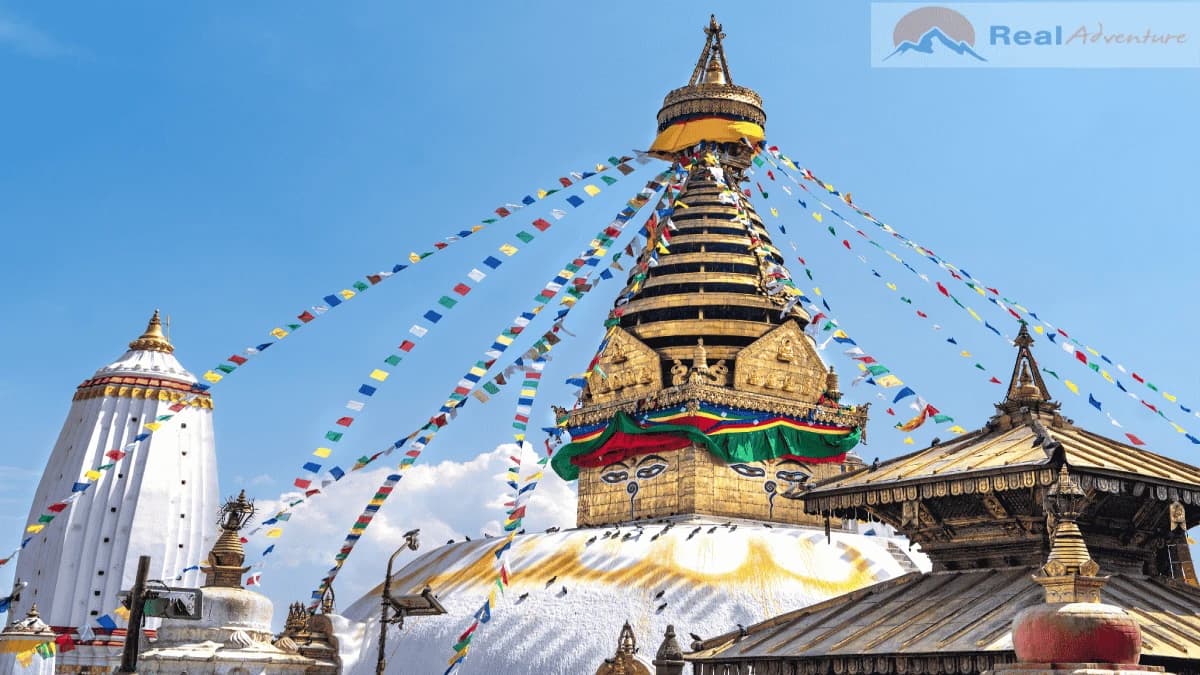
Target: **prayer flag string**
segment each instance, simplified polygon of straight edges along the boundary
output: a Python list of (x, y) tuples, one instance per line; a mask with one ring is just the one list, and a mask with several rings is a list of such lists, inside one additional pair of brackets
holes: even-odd
[[(160, 416), (145, 425), (133, 441), (107, 451), (103, 457), (111, 460), (85, 472), (73, 485), (71, 494), (62, 496), (49, 504), (41, 515), (27, 526), (26, 535), (13, 551), (0, 559), (0, 567), (7, 565), (35, 539), (34, 535), (41, 532), (107, 472), (116, 467), (167, 422), (191, 406), (214, 386), (256, 356), (324, 313), (408, 267), (398, 263), (391, 270), (367, 275), (352, 285), (354, 290), (348, 288), (324, 298), (325, 303), (312, 306), (297, 316), (298, 323), (287, 323), (287, 330), (278, 327), (269, 332), (273, 340), (244, 349), (242, 354), (233, 354), (223, 363), (203, 375), (204, 382), (197, 382), (189, 396), (169, 407), (170, 414)], [(409, 254), (410, 264), (414, 264), (529, 205), (613, 168), (623, 175), (629, 175), (636, 170), (627, 163), (634, 157), (609, 157), (608, 165), (598, 163), (593, 171), (573, 172), (559, 179), (560, 188), (538, 190), (536, 198), (529, 194), (521, 200), (521, 204), (507, 204), (494, 210), (497, 217), (484, 218), (481, 223), (435, 243), (433, 251)], [(574, 194), (566, 200), (576, 209), (584, 201)], [(590, 196), (598, 195), (600, 188), (588, 184), (583, 191)], [(647, 164), (652, 160), (643, 153), (636, 153), (637, 164)], [(618, 180), (610, 175), (601, 175), (599, 179), (607, 185), (615, 184)], [(557, 219), (566, 214), (559, 209), (553, 209), (551, 215)], [(353, 422), (353, 416), (343, 416), (337, 421), (347, 420), (346, 426)], [(544, 218), (533, 222), (536, 229), (545, 230), (540, 225)], [(339, 439), (344, 432), (333, 430), (326, 435), (337, 434)], [(352, 410), (358, 401), (351, 400), (347, 407)], [(333, 474), (341, 470), (335, 466), (329, 472)], [(320, 457), (322, 448), (313, 453)], [(371, 374), (385, 370), (376, 368)], [(306, 465), (317, 465), (310, 461)]]
[[(399, 466), (399, 473), (393, 475), (397, 482), (404, 472), (411, 468), (435, 435), (455, 417), (458, 408), (465, 404), (467, 395), (462, 395), (448, 412), (441, 412), (432, 418), (425, 426), (372, 457), (359, 461), (364, 465), (378, 457), (404, 445), (407, 441), (416, 437)], [(313, 603), (317, 603), (325, 590), (334, 580), (370, 521), (369, 517), (365, 521), (360, 517), (348, 536), (347, 536), (339, 553), (335, 555), (335, 563), (312, 594)], [(654, 194), (665, 187), (658, 181), (670, 175), (676, 167), (672, 166), (646, 185), (622, 210), (610, 226), (622, 228), (650, 201)], [(554, 328), (537, 341), (530, 351), (531, 358), (535, 358), (539, 354), (546, 354), (558, 339), (557, 332), (562, 322), (574, 306), (576, 302), (568, 302), (564, 299), (565, 308), (559, 312), (555, 319)], [(485, 356), (492, 361), (506, 350), (512, 341), (496, 340)], [(594, 284), (577, 286), (578, 297), (572, 296), (576, 300), (592, 290), (604, 276)], [(599, 257), (603, 255), (595, 252), (604, 246), (592, 246), (582, 257)], [(538, 311), (551, 299), (540, 295), (535, 298), (536, 307)], [(504, 372), (492, 379), (494, 384), (498, 378), (503, 381)], [(482, 402), (487, 399), (478, 397)], [(496, 357), (491, 356), (495, 351)]]
[[(521, 230), (514, 235), (514, 239), (501, 245), (496, 254), (489, 254), (475, 267), (466, 272), (465, 276), (437, 299), (434, 306), (421, 313), (422, 319), (412, 325), (405, 339), (390, 353), (372, 368), (325, 433), (320, 443), (301, 466), (301, 472), (291, 483), (298, 489), (307, 491), (320, 481), (325, 465), (358, 417), (400, 363), (420, 345), (422, 340), (440, 321), (448, 311), (454, 308), (473, 290), (479, 287), (489, 275), (482, 270), (496, 270), (537, 238), (530, 230)], [(544, 233), (553, 224), (544, 218), (533, 219), (531, 230)], [(336, 481), (347, 473), (342, 467), (335, 464), (326, 472)], [(600, 194), (601, 188), (589, 182), (583, 190), (590, 198)], [(565, 211), (553, 210), (552, 216), (556, 221), (566, 216)], [(607, 237), (609, 229), (600, 235), (600, 241), (612, 241)], [(553, 291), (560, 290), (565, 280), (553, 285)], [(577, 208), (586, 202), (580, 199), (571, 203)], [(610, 178), (606, 185), (612, 185), (618, 182), (616, 178)], [(627, 164), (620, 164), (631, 171)]]
[[(799, 167), (775, 146), (770, 146), (765, 154), (771, 165), (793, 183), (815, 198), (823, 208), (926, 283), (934, 286), (939, 294), (948, 299), (997, 336), (1006, 337), (939, 282), (934, 282), (926, 275), (918, 271), (893, 252), (885, 248), (823, 201), (788, 172), (785, 166), (799, 172), (804, 179), (817, 184), (829, 194), (839, 198), (857, 213), (940, 267), (998, 308), (1019, 320), (1025, 320), (1022, 314), (1038, 322), (1033, 327), (1035, 332), (1062, 346), (1063, 350), (1076, 362), (1087, 368), (1155, 414), (1193, 444), (1200, 444), (1200, 439), (1165, 414), (1161, 407), (1147, 401), (1131, 391), (1115, 376), (1086, 354), (1083, 350), (1109, 364), (1113, 364), (1112, 360), (1068, 335), (1063, 329), (1055, 327), (1018, 303), (1001, 295), (998, 288), (987, 286), (961, 268), (939, 257), (930, 250), (907, 238), (854, 203), (849, 193), (844, 193), (818, 178), (808, 169)], [(1089, 405), (1104, 416), (1115, 427), (1124, 428), (1090, 392)], [(1136, 373), (1131, 373), (1132, 377), (1152, 390), (1161, 393), (1169, 402), (1178, 403), (1178, 396), (1163, 392)], [(1069, 380), (1063, 380), (1064, 385), (1075, 395), (1079, 396), (1079, 386)], [(1123, 432), (1133, 445), (1144, 445), (1143, 441), (1133, 433)], [(1200, 412), (1179, 403), (1184, 412), (1200, 416)], [(1060, 380), (1058, 373), (1043, 367), (1043, 371)], [(1122, 364), (1114, 364), (1121, 373), (1128, 372)], [(822, 219), (819, 212), (814, 211), (813, 216), (819, 223)], [(761, 158), (756, 157), (755, 165), (762, 167)]]

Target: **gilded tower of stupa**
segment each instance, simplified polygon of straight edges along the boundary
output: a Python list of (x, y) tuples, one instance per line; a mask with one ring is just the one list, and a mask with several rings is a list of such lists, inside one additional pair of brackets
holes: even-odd
[(553, 465), (561, 477), (579, 480), (578, 525), (588, 526), (688, 514), (744, 518), (797, 524), (814, 522), (796, 500), (806, 482), (842, 471), (847, 451), (858, 442), (866, 420), (866, 407), (841, 406), (836, 376), (820, 359), (813, 339), (804, 332), (811, 317), (797, 304), (784, 259), (741, 188), (765, 123), (761, 97), (753, 90), (733, 83), (723, 45), (721, 28), (714, 18), (706, 30), (706, 42), (688, 84), (669, 92), (658, 115), (658, 136), (650, 150), (659, 157), (680, 163), (688, 173), (672, 210), (649, 223), (649, 240), (609, 318), (606, 341), (577, 406), (564, 420), (573, 441), (558, 452)]

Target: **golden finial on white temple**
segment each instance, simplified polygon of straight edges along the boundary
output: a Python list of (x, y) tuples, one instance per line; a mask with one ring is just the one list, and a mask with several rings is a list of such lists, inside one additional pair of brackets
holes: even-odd
[(140, 337), (129, 343), (130, 350), (155, 351), (170, 353), (174, 352), (174, 347), (164, 334), (159, 311), (156, 309), (147, 326), (145, 331)]

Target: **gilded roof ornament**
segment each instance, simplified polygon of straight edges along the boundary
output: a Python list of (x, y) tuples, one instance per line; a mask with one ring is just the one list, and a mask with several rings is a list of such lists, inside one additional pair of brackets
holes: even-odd
[(1046, 493), (1044, 508), (1054, 522), (1051, 550), (1046, 562), (1034, 580), (1044, 587), (1046, 603), (1083, 602), (1100, 603), (1100, 591), (1108, 577), (1098, 577), (1099, 566), (1092, 558), (1076, 521), (1087, 505), (1088, 497), (1068, 471), (1068, 467), (1064, 464), (1060, 468), (1058, 480)]
[(156, 309), (147, 326), (145, 331), (140, 337), (129, 343), (129, 349), (137, 351), (157, 351), (171, 354), (175, 349), (164, 333), (159, 310)]
[(221, 533), (202, 566), (202, 570), (206, 576), (206, 586), (215, 587), (241, 588), (241, 576), (251, 568), (243, 565), (245, 561), (244, 547), (241, 541), (240, 532), (253, 517), (256, 511), (253, 501), (247, 499), (243, 489), (237, 498), (228, 499), (221, 509), (218, 523)]

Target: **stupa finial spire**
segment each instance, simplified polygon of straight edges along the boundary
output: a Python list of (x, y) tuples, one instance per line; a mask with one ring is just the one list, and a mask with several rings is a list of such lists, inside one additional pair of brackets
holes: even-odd
[(1007, 392), (1005, 403), (1016, 403), (1023, 404), (1047, 402), (1051, 400), (1050, 396), (1043, 379), (1040, 374), (1038, 366), (1030, 348), (1034, 341), (1025, 322), (1021, 322), (1021, 326), (1014, 343), (1018, 350), (1017, 356)]
[(174, 352), (174, 347), (164, 334), (159, 310), (155, 309), (144, 333), (128, 345), (131, 350), (156, 351), (170, 353)]
[(705, 44), (689, 82), (689, 86), (695, 86), (699, 84), (733, 84), (722, 42), (725, 35), (714, 15), (710, 15), (710, 23), (704, 30), (706, 37)]

